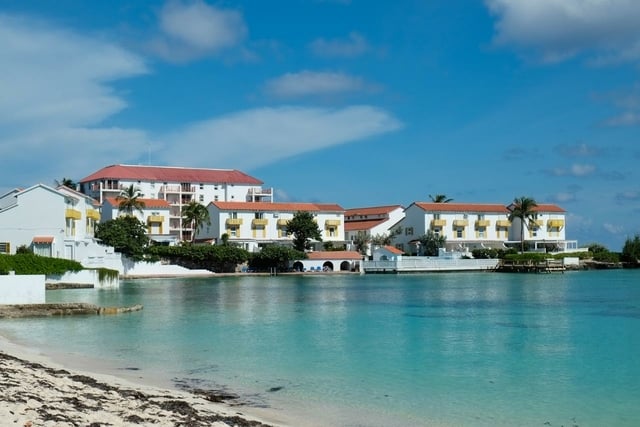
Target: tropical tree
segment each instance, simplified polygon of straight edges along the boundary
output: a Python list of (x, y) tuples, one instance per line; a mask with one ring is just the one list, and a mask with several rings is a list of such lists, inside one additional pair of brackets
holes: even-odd
[(136, 211), (142, 212), (145, 206), (143, 201), (139, 200), (142, 195), (139, 188), (131, 184), (130, 186), (122, 189), (120, 193), (116, 198), (116, 200), (119, 204), (118, 205), (119, 210), (123, 213), (129, 215), (133, 215), (133, 212)]
[(299, 211), (294, 214), (292, 219), (287, 222), (287, 233), (294, 236), (293, 243), (295, 249), (299, 251), (304, 251), (311, 248), (310, 240), (313, 239), (318, 241), (322, 241), (321, 232), (313, 216), (310, 212), (303, 211)]
[(192, 201), (188, 204), (182, 207), (182, 212), (183, 226), (189, 226), (193, 229), (192, 236), (192, 242), (194, 242), (197, 233), (204, 224), (210, 225), (211, 224), (209, 212), (205, 206), (196, 201)]
[(514, 199), (513, 203), (509, 207), (510, 213), (508, 219), (513, 222), (517, 217), (520, 221), (521, 252), (524, 252), (524, 228), (530, 229), (531, 222), (535, 220), (537, 203), (533, 198), (523, 196)]
[[(446, 241), (446, 236), (441, 235), (437, 235), (433, 230), (427, 230), (427, 233), (419, 237), (418, 237), (422, 250), (423, 254), (427, 256), (437, 256), (440, 248), (444, 248)], [(417, 254), (420, 255), (420, 253)]]
[(64, 186), (73, 190), (76, 190), (77, 184), (77, 183), (72, 180), (73, 179), (63, 177), (61, 180), (55, 180), (55, 184), (57, 187)]
[(149, 240), (146, 234), (147, 229), (144, 223), (133, 216), (124, 216), (98, 224), (97, 223), (95, 236), (108, 246), (113, 246), (116, 251), (125, 255), (134, 260), (141, 260), (144, 256), (144, 251), (149, 242)]
[(633, 239), (631, 238), (627, 238), (623, 247), (622, 252), (622, 259), (627, 262), (637, 265), (640, 264), (640, 234), (636, 234)]
[(448, 203), (454, 200), (452, 198), (448, 198), (445, 194), (436, 194), (435, 196), (429, 195), (429, 199), (430, 198), (432, 202), (437, 203)]

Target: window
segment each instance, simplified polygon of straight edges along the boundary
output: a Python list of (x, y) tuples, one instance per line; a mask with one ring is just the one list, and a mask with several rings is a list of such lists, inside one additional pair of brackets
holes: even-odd
[(441, 214), (437, 213), (433, 215), (435, 221), (436, 220), (440, 220), (441, 218)]
[(254, 214), (254, 218), (257, 219), (263, 219), (264, 217), (264, 213), (262, 212), (257, 212)]
[(478, 237), (481, 238), (485, 238), (486, 236), (486, 227), (481, 227), (477, 229), (478, 235)]
[(468, 214), (464, 213), (466, 214), (463, 214), (463, 219), (466, 219), (464, 220), (468, 219)]
[(204, 189), (204, 184), (202, 183), (199, 184), (199, 189), (202, 190)]
[(441, 229), (439, 228), (435, 228), (433, 231), (433, 232), (436, 237), (440, 237), (441, 231)]
[(238, 213), (236, 212), (230, 212), (229, 215), (231, 219), (237, 219), (238, 217)]
[(204, 195), (199, 195), (199, 200), (200, 202), (204, 202)]
[(214, 201), (218, 201), (219, 200), (219, 196), (217, 195), (214, 196)]
[(327, 230), (327, 236), (330, 237), (336, 237), (337, 233), (336, 232), (336, 227), (329, 227)]
[(461, 227), (456, 229), (456, 237), (459, 238), (463, 238), (464, 228)]
[(216, 183), (214, 186), (214, 190), (218, 190), (218, 186)]
[(413, 231), (414, 233), (413, 227), (406, 227), (405, 230), (405, 235), (413, 235)]
[(478, 220), (483, 221), (481, 220), (485, 220), (485, 215), (483, 214), (478, 214)]
[(0, 242), (0, 253), (9, 254), (10, 252), (10, 243), (8, 242)]

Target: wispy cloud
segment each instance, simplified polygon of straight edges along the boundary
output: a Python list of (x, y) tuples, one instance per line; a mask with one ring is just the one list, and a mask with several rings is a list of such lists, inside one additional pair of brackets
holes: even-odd
[(555, 168), (549, 171), (553, 176), (569, 176), (582, 177), (592, 175), (596, 172), (596, 168), (594, 165), (586, 164), (574, 164), (567, 168)]
[(623, 233), (625, 229), (624, 225), (608, 223), (604, 223), (603, 225), (603, 229), (609, 233), (611, 234), (618, 235)]
[(366, 90), (368, 86), (362, 78), (336, 72), (321, 72), (304, 71), (297, 73), (288, 73), (275, 79), (268, 81), (265, 85), (265, 91), (272, 96), (287, 98), (301, 97), (313, 95), (328, 95), (352, 92), (356, 92)]
[(565, 157), (571, 158), (580, 157), (592, 157), (600, 155), (603, 152), (600, 148), (592, 146), (583, 143), (581, 144), (571, 145), (565, 144), (556, 146), (556, 151), (560, 154)]
[(554, 194), (549, 197), (550, 201), (556, 203), (560, 204), (573, 202), (577, 200), (576, 194), (572, 192), (560, 192)]
[(167, 162), (197, 166), (209, 164), (209, 158), (198, 153), (211, 153), (220, 167), (228, 167), (249, 169), (272, 163), (278, 160), (329, 147), (365, 139), (400, 129), (403, 125), (399, 120), (384, 110), (369, 106), (354, 106), (337, 109), (292, 107), (264, 108), (242, 111), (190, 125), (165, 139), (163, 153)]
[(536, 52), (543, 61), (555, 62), (583, 53), (589, 54), (592, 60), (602, 63), (616, 61), (637, 61), (640, 57), (640, 2), (633, 0), (601, 0), (595, 1), (573, 0), (484, 0), (489, 9), (497, 18), (494, 42), (498, 45), (511, 46), (528, 51)]
[(310, 44), (310, 49), (316, 56), (336, 58), (334, 57), (351, 58), (366, 54), (371, 48), (366, 39), (360, 34), (356, 32), (351, 32), (347, 38), (333, 39), (327, 40), (323, 38), (319, 38), (315, 40)]
[(243, 16), (240, 12), (230, 9), (224, 9), (209, 5), (201, 0), (189, 1), (169, 0), (161, 10), (159, 18), (159, 26), (161, 33), (154, 39), (149, 44), (151, 50), (163, 59), (174, 62), (183, 62), (210, 55), (217, 54), (226, 49), (237, 47), (244, 41), (248, 32)]
[(634, 112), (628, 111), (616, 116), (611, 118), (605, 121), (606, 125), (615, 127), (620, 126), (631, 126), (640, 125), (640, 112)]
[(22, 17), (0, 15), (0, 113), (0, 150), (5, 176), (16, 182), (3, 182), (4, 185), (22, 185), (53, 176), (68, 176), (72, 172), (87, 170), (87, 159), (94, 159), (100, 163), (130, 158), (147, 143), (145, 131), (104, 126), (105, 120), (127, 108), (127, 102), (112, 86), (112, 82), (147, 73), (147, 67), (140, 57), (115, 45), (48, 25), (43, 22)]
[(617, 202), (621, 203), (632, 202), (636, 202), (640, 201), (640, 191), (634, 190), (629, 190), (625, 191), (616, 193), (615, 198)]

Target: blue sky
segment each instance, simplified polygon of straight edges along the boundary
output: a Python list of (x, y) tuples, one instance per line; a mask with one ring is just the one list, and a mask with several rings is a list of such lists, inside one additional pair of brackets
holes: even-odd
[(459, 202), (509, 203), (516, 196), (530, 196), (542, 203), (555, 203), (567, 210), (567, 237), (583, 243), (599, 242), (619, 251), (626, 238), (640, 232), (640, 65), (640, 3), (636, 0), (408, 0), (397, 2), (366, 0), (192, 1), (0, 1), (0, 190), (69, 178), (77, 180), (108, 164), (120, 163), (239, 169), (256, 177), (277, 191), (277, 200), (340, 203), (344, 208), (429, 201), (429, 194), (444, 194)]

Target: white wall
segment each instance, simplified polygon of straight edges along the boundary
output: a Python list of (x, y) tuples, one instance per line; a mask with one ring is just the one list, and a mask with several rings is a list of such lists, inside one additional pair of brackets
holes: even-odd
[(45, 291), (45, 275), (10, 275), (0, 275), (0, 304), (42, 304), (46, 302)]

